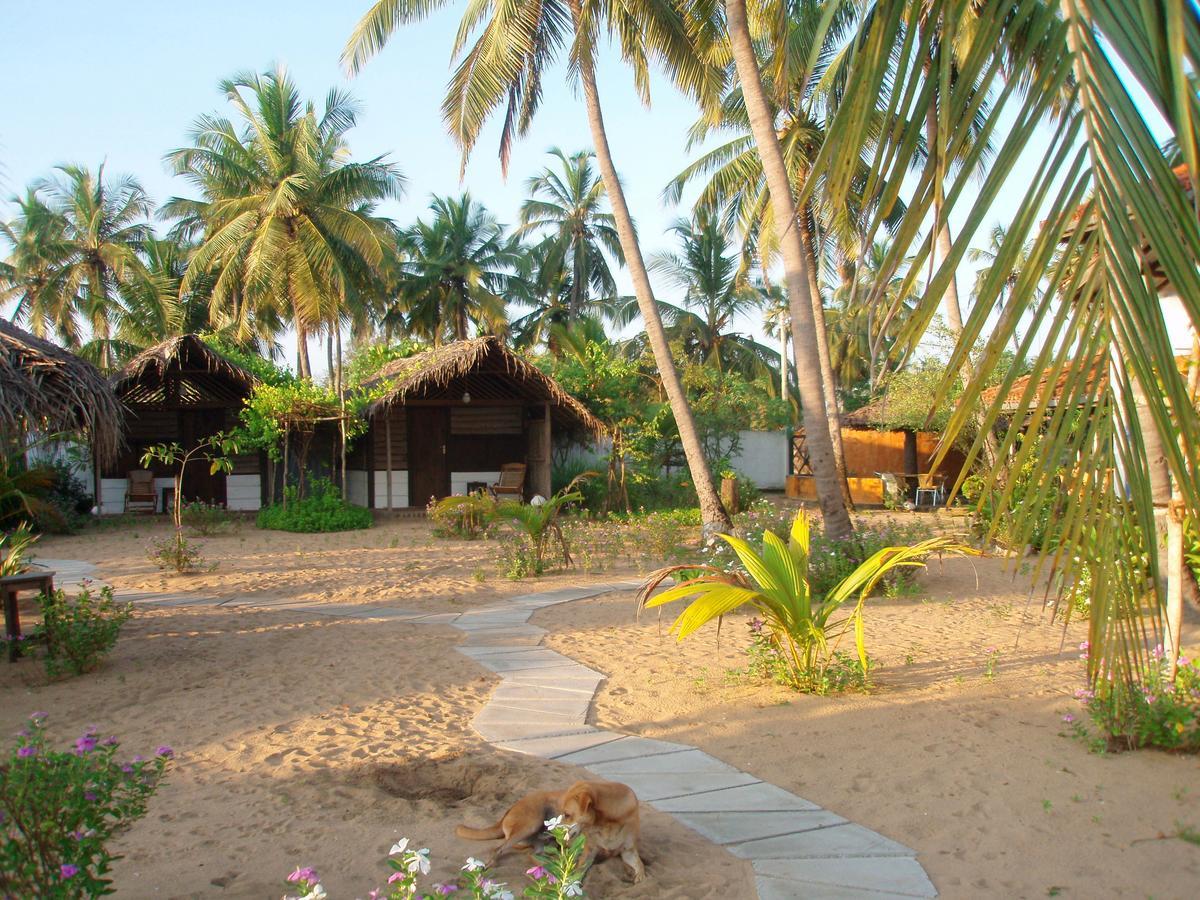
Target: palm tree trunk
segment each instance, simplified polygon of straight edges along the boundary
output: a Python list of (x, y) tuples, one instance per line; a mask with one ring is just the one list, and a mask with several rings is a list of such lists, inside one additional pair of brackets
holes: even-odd
[[(622, 250), (633, 281), (635, 295), (644, 321), (648, 339), (671, 407), (701, 510), (705, 537), (709, 539), (716, 531), (732, 529), (732, 522), (715, 489), (708, 463), (705, 459), (693, 416), (671, 354), (659, 311), (638, 242), (632, 218), (612, 158), (599, 101), (595, 74), (590, 59), (581, 59), (580, 74), (589, 122), (601, 175), (612, 209)], [(581, 0), (569, 0), (573, 21), (577, 27), (581, 16)]]
[(807, 278), (813, 311), (818, 357), (825, 402), (825, 410), (843, 502), (848, 510), (853, 510), (854, 506), (848, 482), (837, 394), (837, 381), (831, 361), (825, 315), (818, 279), (818, 260), (815, 243), (810, 225), (810, 211), (807, 207), (799, 213), (798, 220), (801, 239), (807, 262)]
[(725, 0), (726, 20), (734, 59), (753, 135), (760, 155), (774, 213), (775, 226), (783, 257), (791, 318), (798, 390), (802, 408), (802, 417), (816, 489), (827, 533), (834, 538), (849, 536), (853, 528), (842, 494), (829, 426), (817, 347), (816, 324), (807, 279), (807, 262), (796, 225), (797, 215), (793, 194), (748, 29), (745, 0)]
[(311, 366), (307, 342), (307, 329), (297, 320), (296, 331), (297, 329), (297, 364), (298, 376), (302, 379), (306, 379), (311, 380)]

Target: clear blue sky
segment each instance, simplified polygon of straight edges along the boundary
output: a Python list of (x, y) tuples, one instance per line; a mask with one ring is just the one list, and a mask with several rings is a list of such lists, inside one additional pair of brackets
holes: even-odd
[[(6, 39), (0, 59), (0, 84), (4, 84), (0, 121), (0, 195), (6, 198), (59, 162), (106, 163), (110, 171), (136, 175), (157, 203), (188, 190), (188, 184), (169, 175), (161, 161), (165, 151), (186, 144), (188, 127), (199, 113), (229, 111), (216, 86), (220, 79), (244, 69), (265, 70), (277, 61), (288, 65), (305, 96), (320, 100), (332, 85), (348, 87), (362, 104), (359, 125), (349, 136), (357, 158), (388, 154), (408, 177), (408, 196), (382, 210), (404, 224), (423, 212), (431, 193), (455, 193), (466, 188), (506, 223), (515, 221), (526, 178), (548, 162), (544, 152), (555, 144), (568, 151), (591, 147), (583, 106), (560, 67), (547, 82), (542, 109), (528, 137), (514, 148), (508, 181), (503, 180), (496, 154), (496, 124), (485, 132), (460, 184), (458, 154), (441, 121), (439, 105), (450, 69), (449, 52), (463, 4), (455, 2), (424, 23), (402, 29), (356, 79), (347, 79), (339, 65), (339, 52), (369, 0), (291, 0), (210, 0), (201, 4), (140, 0), (101, 3), (70, 0), (36, 3), (0, 0), (0, 24)], [(655, 84), (653, 109), (646, 110), (635, 95), (629, 75), (611, 52), (598, 72), (611, 143), (647, 253), (670, 244), (663, 231), (687, 209), (665, 208), (660, 197), (661, 188), (694, 157), (685, 150), (686, 131), (695, 118), (694, 107), (661, 80)]]

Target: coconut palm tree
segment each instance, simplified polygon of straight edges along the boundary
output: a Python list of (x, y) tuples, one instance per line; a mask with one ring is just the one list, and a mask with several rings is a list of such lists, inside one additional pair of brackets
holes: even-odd
[[(568, 325), (587, 312), (596, 311), (596, 299), (611, 300), (617, 292), (608, 257), (622, 264), (624, 260), (612, 213), (603, 211), (605, 196), (604, 184), (592, 167), (594, 153), (584, 150), (568, 156), (557, 147), (549, 151), (559, 162), (558, 170), (548, 167), (527, 181), (529, 197), (522, 205), (517, 236), (522, 237), (532, 234), (550, 235), (558, 247), (558, 254), (570, 265), (567, 321)], [(539, 252), (544, 255), (551, 253), (550, 244), (541, 244)]]
[(0, 224), (0, 232), (10, 246), (10, 252), (0, 267), (0, 304), (16, 300), (10, 320), (23, 325), (36, 335), (45, 338), (52, 332), (67, 344), (78, 343), (78, 336), (73, 299), (64, 290), (63, 279), (64, 269), (55, 263), (67, 256), (64, 218), (49, 207), (34, 189), (30, 188), (24, 196), (11, 198), (19, 213), (14, 219)]
[(429, 207), (433, 215), (428, 221), (420, 219), (401, 239), (406, 258), (402, 266), (396, 313), (403, 313), (410, 333), (440, 344), (444, 339), (467, 340), (473, 327), (476, 334), (503, 334), (507, 333), (506, 298), (513, 272), (521, 255), (518, 242), (505, 234), (503, 226), (480, 204), (465, 193), (460, 198), (434, 197)]
[[(605, 27), (617, 38), (623, 60), (632, 67), (636, 85), (644, 102), (649, 102), (649, 65), (661, 61), (674, 81), (689, 95), (705, 99), (715, 96), (723, 81), (722, 73), (698, 51), (693, 21), (669, 4), (612, 4), (586, 0), (562, 0), (548, 4), (524, 4), (515, 16), (510, 6), (496, 4), (489, 19), (483, 4), (469, 5), (452, 52), (459, 60), (443, 103), (443, 113), (452, 134), (462, 147), (465, 163), (487, 118), (502, 104), (506, 109), (500, 140), (500, 162), (506, 167), (513, 138), (525, 134), (540, 103), (542, 78), (565, 46), (569, 72), (581, 86), (600, 173), (610, 202), (617, 234), (657, 366), (675, 418), (708, 534), (732, 527), (715, 488), (681, 380), (675, 366), (607, 136), (595, 73), (596, 57)], [(353, 73), (382, 48), (399, 25), (420, 20), (445, 4), (445, 0), (377, 0), (356, 26), (342, 57)]]
[(343, 299), (357, 273), (381, 271), (395, 243), (385, 222), (373, 215), (373, 203), (401, 194), (404, 182), (397, 166), (380, 156), (364, 162), (349, 162), (345, 137), (356, 121), (356, 105), (346, 93), (330, 90), (319, 116), (313, 103), (304, 103), (291, 76), (281, 67), (265, 74), (240, 73), (220, 84), (241, 123), (210, 114), (197, 119), (190, 134), (192, 145), (167, 154), (168, 164), (200, 190), (200, 200), (170, 200), (163, 214), (179, 219), (184, 231), (204, 231), (181, 287), (187, 291), (195, 279), (214, 276), (213, 302), (238, 324), (241, 335), (249, 336), (249, 322), (288, 316), (298, 335), (298, 367), (301, 377), (311, 377), (306, 339), (339, 316)]
[[(130, 294), (148, 288), (150, 277), (140, 253), (152, 232), (147, 221), (152, 203), (139, 183), (129, 175), (106, 179), (103, 164), (95, 173), (81, 165), (58, 166), (59, 175), (35, 182), (31, 190), (42, 197), (55, 218), (54, 235), (42, 250), (55, 287), (43, 297), (54, 310), (55, 325), (62, 335), (78, 343), (80, 353), (104, 369), (113, 369), (124, 356), (117, 335), (125, 318), (135, 313), (128, 304)], [(66, 325), (68, 317), (88, 326), (86, 340), (76, 324)]]
[[(990, 331), (948, 425), (946, 447), (982, 407), (988, 432), (1002, 413), (1014, 424), (1000, 443), (1014, 470), (1025, 467), (1030, 485), (1019, 498), (997, 491), (997, 516), (1016, 519), (1018, 542), (1044, 512), (1039, 503), (1054, 489), (1059, 538), (1048, 553), (1067, 594), (1086, 591), (1091, 610), (1089, 673), (1099, 692), (1119, 704), (1155, 664), (1150, 651), (1160, 641), (1176, 654), (1181, 606), (1180, 578), (1170, 577), (1179, 557), (1146, 552), (1167, 531), (1167, 548), (1177, 547), (1181, 518), (1200, 518), (1200, 418), (1188, 380), (1180, 372), (1159, 286), (1165, 285), (1194, 332), (1200, 325), (1200, 236), (1190, 175), (1200, 169), (1200, 103), (1188, 77), (1200, 67), (1200, 17), (1185, 3), (1063, 0), (1052, 7), (1006, 0), (975, 4), (876, 0), (871, 18), (861, 21), (845, 71), (846, 95), (815, 169), (829, 179), (833, 197), (850, 182), (842, 160), (877, 140), (871, 178), (880, 184), (912, 170), (928, 127), (924, 114), (900, 116), (881, 142), (863, 126), (866, 105), (923, 112), (935, 88), (924, 61), (937, 58), (936, 166), (926, 166), (916, 181), (883, 277), (900, 270), (899, 259), (912, 254), (911, 280), (930, 252), (926, 227), (938, 201), (943, 222), (954, 212), (969, 226), (952, 239), (900, 341), (914, 346), (996, 198), (1004, 193), (1021, 199), (984, 280), (931, 407), (942, 402), (986, 326)], [(1024, 329), (1010, 374), (1002, 378), (994, 402), (982, 403), (981, 392), (1001, 363), (1019, 325)], [(1037, 127), (1052, 122), (1040, 166), (1031, 171), (1016, 165)], [(974, 190), (964, 190), (990, 138), (995, 160)], [(1018, 372), (1027, 367), (1041, 374), (1016, 400), (1007, 396)], [(1176, 173), (1160, 145), (1168, 131), (1187, 167)], [(1031, 420), (1042, 429), (1041, 441), (1020, 442), (1019, 432)], [(976, 131), (975, 112), (985, 98), (992, 108), (982, 132)], [(989, 472), (985, 492), (1004, 473)], [(944, 162), (959, 155), (964, 162), (955, 170)], [(1154, 105), (1155, 134), (1144, 108)], [(1053, 399), (1037, 385), (1055, 385)]]
[(714, 366), (719, 372), (738, 371), (750, 377), (763, 372), (773, 352), (747, 336), (731, 331), (738, 317), (760, 313), (765, 296), (751, 281), (728, 234), (709, 209), (700, 208), (691, 220), (680, 219), (670, 230), (679, 238), (679, 252), (662, 251), (651, 256), (650, 269), (683, 294), (681, 305), (658, 302), (671, 337), (681, 342), (687, 352), (700, 362)]

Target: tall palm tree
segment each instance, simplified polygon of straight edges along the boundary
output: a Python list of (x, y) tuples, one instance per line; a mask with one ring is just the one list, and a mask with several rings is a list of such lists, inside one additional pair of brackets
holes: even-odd
[(683, 294), (682, 305), (658, 302), (672, 335), (699, 361), (713, 366), (720, 372), (737, 371), (752, 377), (767, 368), (766, 360), (774, 353), (749, 337), (732, 331), (737, 317), (760, 312), (765, 296), (751, 282), (727, 233), (710, 210), (700, 208), (691, 220), (678, 220), (671, 230), (679, 239), (680, 252), (659, 251), (650, 258), (650, 269)]
[(33, 191), (42, 196), (62, 227), (45, 251), (54, 255), (47, 260), (48, 268), (56, 272), (56, 326), (79, 341), (83, 334), (73, 325), (63, 325), (67, 309), (87, 327), (89, 335), (80, 345), (79, 352), (107, 370), (115, 367), (124, 355), (117, 334), (125, 318), (134, 313), (128, 304), (128, 295), (148, 286), (150, 278), (140, 253), (151, 232), (147, 219), (152, 205), (142, 186), (129, 175), (106, 179), (103, 165), (95, 172), (77, 164), (57, 167), (61, 175), (34, 182)]
[[(852, 530), (829, 423), (829, 411), (819, 363), (822, 340), (814, 307), (820, 303), (813, 293), (816, 280), (800, 231), (801, 220), (808, 218), (807, 211), (798, 208), (788, 168), (776, 126), (776, 110), (765, 90), (760, 62), (750, 30), (746, 0), (724, 0), (725, 27), (747, 117), (758, 154), (771, 203), (774, 234), (783, 262), (796, 362), (797, 386), (804, 412), (804, 425), (810, 460), (825, 525), (832, 536), (847, 536)], [(780, 15), (765, 17), (780, 20)]]
[(173, 151), (166, 156), (174, 171), (190, 180), (200, 192), (200, 200), (171, 200), (163, 214), (180, 219), (184, 230), (203, 230), (203, 239), (182, 282), (186, 291), (197, 278), (216, 276), (211, 298), (248, 334), (250, 321), (289, 316), (298, 336), (298, 367), (301, 377), (312, 377), (306, 339), (339, 316), (350, 283), (359, 273), (380, 271), (395, 243), (385, 222), (373, 215), (373, 203), (401, 194), (404, 182), (398, 168), (381, 156), (362, 162), (349, 162), (345, 137), (356, 121), (356, 105), (346, 93), (330, 90), (319, 116), (313, 103), (302, 101), (295, 83), (284, 68), (265, 73), (241, 73), (220, 83), (241, 124), (210, 114), (197, 119), (191, 133), (192, 146)]
[(10, 246), (10, 252), (0, 267), (0, 304), (16, 300), (10, 319), (22, 324), (39, 337), (45, 337), (52, 332), (69, 345), (78, 341), (73, 298), (64, 291), (63, 276), (66, 270), (57, 263), (68, 256), (65, 240), (65, 219), (49, 207), (36, 190), (29, 188), (24, 196), (11, 198), (19, 211), (15, 219), (0, 224), (0, 233)]
[[(513, 138), (524, 134), (539, 106), (543, 75), (566, 46), (569, 71), (582, 87), (596, 157), (649, 342), (675, 419), (708, 534), (733, 525), (717, 494), (685, 392), (674, 363), (637, 238), (634, 224), (614, 163), (603, 118), (595, 70), (596, 56), (604, 27), (617, 37), (624, 61), (633, 68), (635, 83), (645, 103), (649, 100), (649, 64), (662, 61), (674, 81), (688, 94), (705, 99), (715, 96), (724, 78), (697, 50), (692, 21), (669, 4), (634, 3), (618, 5), (594, 0), (557, 0), (553, 3), (523, 5), (516, 15), (508, 5), (495, 3), (490, 20), (482, 3), (469, 5), (452, 53), (461, 60), (454, 73), (442, 108), (452, 134), (462, 147), (465, 162), (487, 118), (502, 104), (506, 109), (500, 144), (501, 163), (506, 166)], [(444, 5), (446, 0), (377, 0), (358, 24), (342, 56), (349, 70), (356, 71), (381, 48), (400, 24), (417, 21)]]
[[(1042, 565), (1055, 567), (1068, 593), (1084, 590), (1075, 578), (1086, 566), (1091, 614), (1089, 673), (1098, 689), (1119, 704), (1152, 666), (1152, 646), (1165, 641), (1169, 657), (1177, 652), (1181, 583), (1153, 552), (1161, 527), (1176, 548), (1180, 517), (1200, 518), (1200, 414), (1178, 365), (1159, 289), (1166, 284), (1194, 331), (1200, 327), (1200, 232), (1190, 175), (1200, 169), (1200, 103), (1188, 77), (1200, 68), (1200, 19), (1192, 6), (1160, 0), (1063, 0), (1053, 6), (998, 0), (980, 4), (878, 0), (854, 39), (846, 95), (816, 168), (830, 177), (834, 197), (849, 180), (841, 160), (877, 139), (861, 123), (866, 104), (923, 111), (933, 90), (923, 64), (939, 46), (956, 47), (952, 79), (948, 55), (942, 56), (936, 142), (940, 160), (964, 157), (960, 169), (925, 167), (915, 185), (886, 267), (898, 272), (899, 259), (912, 253), (916, 269), (931, 250), (922, 230), (940, 201), (943, 221), (957, 208), (968, 228), (952, 240), (901, 340), (914, 346), (978, 228), (1001, 193), (1021, 200), (976, 297), (942, 385), (930, 405), (940, 403), (986, 326), (991, 331), (948, 425), (947, 445), (982, 406), (988, 431), (1003, 412), (1013, 422), (1000, 445), (1014, 468), (1025, 467), (1032, 485), (1019, 498), (998, 491), (998, 514), (1016, 519), (1019, 542), (1045, 508), (1037, 508), (1052, 489), (1062, 497), (1055, 510), (1060, 539)], [(911, 170), (927, 127), (924, 115), (901, 116), (879, 144), (871, 175), (880, 184)], [(1016, 360), (991, 404), (982, 404), (981, 392), (1023, 322)], [(1033, 173), (1016, 165), (1036, 127), (1052, 122), (1044, 160)], [(1148, 101), (1188, 167), (1176, 174), (1142, 110)], [(990, 136), (996, 156), (977, 190), (963, 190)], [(1018, 372), (1027, 367), (1040, 373), (1011, 409), (1001, 409)], [(1020, 428), (1031, 420), (1043, 430), (1041, 442), (1020, 442)], [(982, 133), (975, 131), (974, 113), (985, 98), (992, 108)], [(909, 52), (890, 55), (899, 40)], [(989, 491), (1002, 472), (988, 473)], [(1052, 398), (1037, 385), (1055, 385)], [(1108, 377), (1092, 377), (1098, 365)]]
[[(624, 260), (612, 213), (603, 211), (605, 196), (604, 184), (592, 168), (594, 153), (584, 150), (568, 156), (557, 147), (549, 151), (559, 162), (558, 172), (548, 167), (527, 181), (529, 197), (522, 205), (517, 235), (542, 234), (551, 236), (570, 268), (567, 321), (571, 323), (593, 307), (595, 297), (610, 300), (616, 296), (616, 285), (608, 261), (609, 256), (622, 264)], [(552, 248), (542, 244), (542, 253)]]
[(464, 193), (460, 198), (434, 197), (429, 209), (434, 213), (429, 221), (420, 220), (401, 238), (406, 257), (399, 286), (398, 311), (404, 314), (410, 332), (439, 344), (447, 337), (455, 341), (468, 339), (472, 325), (478, 334), (503, 334), (507, 331), (506, 298), (511, 277), (520, 256), (518, 243), (505, 235), (503, 226), (479, 203)]

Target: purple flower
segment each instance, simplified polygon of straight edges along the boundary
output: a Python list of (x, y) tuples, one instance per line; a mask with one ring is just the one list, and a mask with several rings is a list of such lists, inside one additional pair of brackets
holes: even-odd
[(435, 884), (433, 889), (436, 894), (444, 895), (448, 895), (458, 891), (459, 889), (457, 885), (446, 883), (444, 884)]
[(27, 745), (20, 747), (17, 751), (17, 756), (20, 758), (29, 758), (35, 756), (37, 753), (37, 747)]
[(15, 736), (20, 737), (27, 737), (31, 736), (31, 732), (27, 729), (21, 729), (15, 733)]
[(288, 876), (287, 881), (292, 883), (309, 882), (315, 882), (319, 881), (319, 877), (314, 869), (310, 867), (298, 868)]
[(1151, 653), (1152, 658), (1156, 660), (1162, 660), (1165, 655), (1163, 646), (1160, 644), (1155, 646)]
[(546, 877), (549, 873), (544, 867), (537, 865), (526, 870), (526, 874), (535, 880)]
[(49, 715), (49, 713), (42, 711), (37, 711), (30, 714), (30, 719), (36, 721), (41, 721), (47, 719)]
[(174, 751), (169, 745), (162, 745), (155, 749), (156, 756), (168, 759), (174, 758)]
[(406, 878), (406, 873), (401, 872), (397, 871), (392, 874), (388, 879), (388, 884), (391, 884), (399, 880)]
[(1066, 713), (1062, 718), (1063, 723), (1072, 724), (1075, 720), (1075, 716), (1070, 713)]
[(116, 746), (118, 743), (118, 738), (114, 735), (106, 738), (102, 743), (105, 746)]
[(60, 867), (60, 876), (62, 880), (67, 880), (78, 874), (79, 870), (77, 866), (70, 864), (62, 864)]
[(131, 762), (135, 764), (143, 762), (145, 758), (139, 754), (134, 756), (131, 761)]
[(97, 796), (94, 792), (90, 791), (85, 791), (84, 796), (85, 800), (89, 802), (96, 802)]
[(90, 725), (85, 727), (83, 734), (86, 736), (93, 736), (97, 734), (99, 730), (95, 725)]
[(75, 741), (75, 748), (77, 755), (83, 755), (95, 749), (97, 742), (94, 737), (86, 734)]
[(133, 765), (126, 763), (121, 766), (121, 770), (123, 773), (130, 774), (134, 772)]

